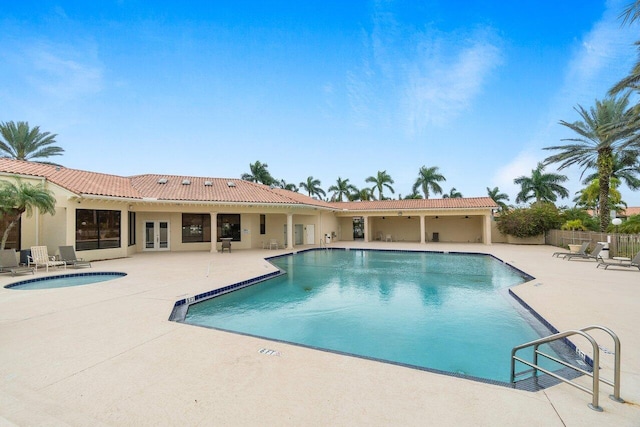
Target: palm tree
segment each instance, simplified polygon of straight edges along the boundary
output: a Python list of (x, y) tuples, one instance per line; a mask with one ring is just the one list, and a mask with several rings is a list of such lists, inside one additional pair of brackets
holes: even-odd
[(461, 192), (457, 191), (458, 190), (454, 187), (453, 187), (448, 194), (445, 194), (444, 193), (443, 198), (462, 198), (463, 196)]
[(250, 173), (245, 173), (241, 175), (241, 179), (247, 181), (261, 183), (267, 185), (271, 185), (276, 183), (277, 181), (272, 177), (267, 169), (268, 165), (257, 160), (255, 163), (249, 165), (250, 169)]
[(377, 189), (379, 196), (379, 200), (384, 200), (383, 191), (384, 186), (392, 192), (390, 193), (394, 193), (394, 190), (391, 184), (394, 184), (394, 181), (386, 171), (378, 171), (376, 176), (371, 176), (365, 179), (365, 182), (373, 183), (372, 191)]
[(281, 179), (277, 184), (278, 187), (283, 189), (295, 192), (298, 192), (299, 189), (298, 188), (295, 184), (291, 183), (287, 183), (284, 179)]
[[(7, 157), (19, 160), (27, 160), (46, 158), (53, 156), (62, 155), (64, 149), (58, 146), (52, 145), (56, 143), (55, 138), (58, 135), (47, 132), (40, 132), (39, 125), (30, 130), (28, 122), (16, 122), (11, 121), (0, 123), (0, 153), (4, 153), (4, 157)], [(39, 163), (56, 164), (49, 162), (41, 162)]]
[(371, 188), (366, 187), (359, 190), (358, 191), (358, 192), (353, 195), (352, 200), (358, 200), (365, 201), (376, 200), (376, 199)]
[(501, 193), (498, 187), (491, 189), (487, 186), (487, 194), (496, 204), (500, 206), (500, 211), (507, 211), (508, 207), (504, 201), (509, 201), (509, 196), (505, 193)]
[[(589, 183), (586, 187), (576, 193), (577, 195), (574, 199), (576, 205), (584, 208), (593, 210), (597, 215), (599, 212), (599, 201), (600, 193), (599, 180), (596, 178)], [(610, 184), (609, 201), (609, 208), (616, 211), (623, 211), (627, 205), (622, 199), (622, 195), (617, 189), (620, 183), (617, 178), (611, 178)]]
[(8, 226), (4, 231), (0, 243), (0, 250), (4, 249), (8, 237), (11, 230), (18, 222), (22, 216), (26, 211), (27, 216), (32, 216), (34, 208), (38, 209), (39, 213), (47, 213), (55, 216), (55, 205), (56, 201), (52, 192), (44, 188), (44, 184), (32, 185), (22, 182), (17, 177), (15, 183), (7, 181), (0, 182), (0, 210), (4, 216), (10, 219)]
[[(609, 92), (610, 95), (615, 95), (625, 90), (630, 89), (637, 91), (640, 90), (640, 59), (633, 66), (629, 75), (616, 84)], [(620, 17), (623, 21), (622, 25), (628, 24), (632, 25), (635, 21), (640, 20), (640, 1), (636, 0), (626, 7)], [(640, 41), (638, 41), (634, 44), (640, 48)]]
[(438, 173), (438, 167), (433, 167), (427, 168), (426, 166), (422, 166), (419, 171), (419, 175), (412, 188), (414, 194), (419, 189), (421, 189), (426, 199), (429, 199), (430, 191), (436, 194), (442, 194), (442, 189), (438, 183), (439, 182), (447, 180), (442, 174)]
[(559, 170), (572, 165), (576, 164), (583, 168), (583, 174), (588, 169), (596, 168), (600, 187), (600, 223), (601, 231), (606, 231), (609, 221), (609, 197), (610, 179), (613, 173), (614, 158), (619, 155), (622, 159), (636, 151), (627, 147), (629, 136), (635, 131), (624, 125), (630, 122), (634, 115), (633, 110), (628, 108), (630, 92), (619, 98), (609, 97), (602, 101), (596, 100), (596, 105), (588, 111), (579, 105), (576, 110), (584, 120), (571, 123), (561, 121), (560, 123), (578, 134), (577, 138), (562, 139), (573, 143), (560, 146), (545, 147), (544, 150), (559, 150), (560, 152), (545, 159), (545, 164), (560, 163)]
[(421, 199), (423, 198), (421, 194), (415, 191), (412, 192), (412, 193), (404, 197), (404, 199)]
[(308, 192), (309, 197), (317, 196), (319, 197), (327, 195), (324, 191), (320, 186), (322, 181), (315, 179), (310, 175), (305, 182), (300, 182), (300, 187), (304, 189)]
[(538, 163), (537, 167), (531, 171), (531, 176), (522, 176), (514, 179), (514, 183), (521, 186), (521, 191), (517, 194), (516, 203), (527, 202), (533, 199), (537, 202), (555, 202), (558, 196), (565, 198), (569, 196), (568, 190), (559, 184), (568, 180), (567, 176), (553, 173), (544, 173), (545, 166), (541, 163)]
[[(637, 177), (640, 173), (640, 163), (638, 159), (639, 153), (635, 151), (625, 151), (621, 153), (617, 153), (614, 155), (611, 178), (612, 180), (615, 178), (624, 183), (632, 190), (636, 190), (640, 189), (640, 179)], [(587, 175), (583, 180), (581, 184), (588, 185), (598, 178), (598, 173), (596, 172)]]
[(349, 179), (342, 180), (339, 176), (335, 185), (329, 187), (328, 191), (333, 192), (332, 200), (342, 202), (344, 196), (349, 200), (351, 199), (351, 195), (358, 192), (358, 189), (353, 185), (349, 183)]

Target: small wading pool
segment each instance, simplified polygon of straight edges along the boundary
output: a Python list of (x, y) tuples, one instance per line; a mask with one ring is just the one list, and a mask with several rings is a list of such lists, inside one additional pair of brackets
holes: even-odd
[(126, 273), (118, 272), (93, 272), (91, 273), (85, 273), (67, 274), (30, 279), (12, 283), (5, 286), (6, 289), (21, 290), (35, 290), (56, 288), (78, 286), (112, 280), (126, 276)]

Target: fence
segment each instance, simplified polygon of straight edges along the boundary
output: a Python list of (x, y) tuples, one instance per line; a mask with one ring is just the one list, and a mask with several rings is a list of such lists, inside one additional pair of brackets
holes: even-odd
[(598, 242), (607, 242), (610, 238), (609, 252), (610, 256), (622, 256), (631, 258), (640, 251), (640, 234), (628, 234), (608, 233), (584, 231), (556, 230), (551, 230), (546, 233), (545, 240), (545, 244), (566, 248), (570, 244), (581, 244), (586, 241), (590, 242), (591, 249)]

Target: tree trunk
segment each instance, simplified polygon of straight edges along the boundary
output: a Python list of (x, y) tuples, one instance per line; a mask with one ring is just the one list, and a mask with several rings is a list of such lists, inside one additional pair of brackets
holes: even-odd
[(600, 231), (604, 232), (606, 231), (610, 221), (610, 210), (609, 195), (610, 179), (613, 167), (613, 157), (610, 150), (607, 152), (599, 153), (598, 160), (599, 184), (600, 192), (599, 199), (600, 221)]
[(11, 230), (17, 223), (20, 217), (20, 215), (18, 215), (15, 219), (10, 222), (3, 234), (2, 239), (0, 243), (0, 250), (4, 250), (5, 248), (6, 242), (8, 238), (9, 234)]

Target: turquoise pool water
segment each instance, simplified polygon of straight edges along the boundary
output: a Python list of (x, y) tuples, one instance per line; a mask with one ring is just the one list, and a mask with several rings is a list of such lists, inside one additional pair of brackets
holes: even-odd
[(5, 286), (5, 288), (20, 290), (34, 290), (56, 288), (77, 286), (101, 282), (111, 280), (125, 276), (125, 273), (111, 273), (99, 272), (97, 273), (88, 273), (66, 274), (55, 276), (37, 278), (15, 282)]
[(190, 306), (185, 319), (186, 323), (216, 328), (402, 364), (505, 382), (509, 381), (510, 352), (513, 347), (539, 337), (521, 309), (517, 310), (511, 298), (506, 293), (507, 287), (529, 280), (525, 275), (490, 256), (471, 254), (454, 254), (353, 250), (318, 250), (269, 260), (288, 274)]

